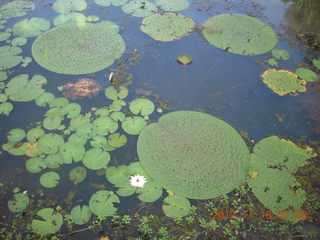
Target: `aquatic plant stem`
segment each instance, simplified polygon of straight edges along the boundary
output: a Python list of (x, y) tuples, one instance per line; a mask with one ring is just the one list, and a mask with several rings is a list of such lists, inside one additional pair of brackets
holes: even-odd
[(206, 95), (207, 97), (218, 96), (224, 93), (225, 93), (225, 92), (240, 86), (249, 84), (254, 83), (259, 83), (259, 81), (250, 81), (248, 82), (242, 82), (232, 86), (224, 89), (224, 90), (219, 91), (215, 93), (211, 93)]

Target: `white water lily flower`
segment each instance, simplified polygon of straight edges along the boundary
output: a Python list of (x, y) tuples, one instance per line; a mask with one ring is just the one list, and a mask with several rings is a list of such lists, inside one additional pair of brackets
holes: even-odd
[(144, 176), (140, 176), (139, 174), (135, 175), (130, 177), (130, 182), (131, 186), (136, 187), (143, 187), (144, 185), (147, 181), (145, 177)]

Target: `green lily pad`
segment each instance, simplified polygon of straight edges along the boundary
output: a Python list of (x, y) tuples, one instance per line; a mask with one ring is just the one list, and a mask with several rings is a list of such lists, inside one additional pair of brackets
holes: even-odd
[(106, 7), (111, 5), (116, 6), (121, 6), (127, 3), (129, 1), (127, 0), (95, 0), (95, 3), (101, 6)]
[(244, 55), (257, 55), (265, 53), (274, 48), (278, 40), (276, 35), (272, 28), (256, 18), (244, 15), (234, 14), (222, 14), (208, 19), (203, 25), (203, 30), (202, 32), (207, 41), (211, 44), (226, 51), (237, 54)]
[(26, 135), (24, 130), (17, 128), (11, 130), (10, 131), (7, 136), (8, 141), (13, 142), (19, 142), (24, 139)]
[(118, 187), (128, 185), (129, 181), (129, 178), (128, 167), (124, 165), (121, 165), (117, 167), (111, 167), (107, 168), (106, 172), (106, 176), (107, 180)]
[(14, 17), (20, 17), (26, 15), (28, 11), (33, 10), (35, 7), (34, 3), (27, 1), (13, 1), (7, 3), (0, 8), (0, 19), (6, 19)]
[(107, 143), (107, 139), (104, 137), (99, 135), (97, 136), (92, 137), (92, 140), (90, 141), (90, 145), (95, 148), (103, 148)]
[(22, 74), (15, 77), (8, 82), (5, 89), (5, 93), (8, 95), (9, 99), (14, 101), (21, 102), (27, 102), (35, 99), (41, 95), (45, 90), (42, 87), (43, 85), (47, 83), (47, 82), (46, 78), (40, 75), (34, 75), (31, 80), (27, 80), (29, 79), (29, 75), (27, 74)]
[(52, 154), (57, 152), (59, 148), (64, 142), (63, 137), (57, 134), (49, 133), (51, 134), (46, 134), (40, 137), (38, 141), (38, 147), (40, 151), (46, 154)]
[(105, 217), (113, 215), (116, 211), (117, 209), (118, 208), (114, 207), (114, 203), (119, 203), (120, 201), (117, 195), (110, 191), (101, 190), (92, 195), (89, 202), (89, 207), (92, 213), (93, 213), (98, 216)]
[(23, 67), (27, 67), (29, 64), (30, 63), (32, 62), (32, 58), (28, 57), (25, 57), (24, 59), (23, 57), (22, 64), (19, 66)]
[(71, 134), (68, 139), (68, 142), (72, 142), (76, 144), (79, 144), (83, 146), (86, 144), (87, 140), (87, 138), (79, 136), (80, 135), (75, 134)]
[(57, 232), (60, 228), (63, 223), (63, 219), (62, 215), (58, 212), (51, 208), (44, 208), (37, 212), (37, 216), (39, 216), (41, 220), (35, 219), (33, 220), (31, 226), (33, 231), (41, 235), (44, 235)]
[(123, 99), (128, 96), (128, 89), (125, 87), (121, 86), (118, 88), (117, 89), (112, 86), (111, 86), (105, 89), (105, 96), (109, 99), (113, 100), (117, 100), (118, 98)]
[(296, 73), (298, 76), (299, 77), (304, 80), (308, 82), (314, 82), (318, 80), (318, 78), (317, 74), (313, 71), (309, 69), (303, 68), (298, 68), (297, 70), (296, 68)]
[(76, 129), (82, 125), (86, 124), (90, 122), (90, 117), (86, 116), (80, 114), (80, 115), (77, 116), (71, 119), (69, 129), (72, 131), (76, 130)]
[(73, 118), (79, 115), (81, 111), (81, 106), (79, 104), (75, 103), (70, 103), (62, 107), (61, 112), (64, 116), (65, 114), (67, 118)]
[(22, 61), (23, 57), (18, 55), (18, 54), (22, 53), (22, 49), (18, 47), (8, 46), (0, 46), (0, 70), (3, 70), (12, 68), (16, 66)]
[(87, 205), (83, 205), (82, 208), (80, 205), (76, 205), (71, 211), (70, 215), (73, 222), (78, 225), (82, 225), (88, 223), (91, 218), (92, 214), (88, 206)]
[(107, 107), (102, 107), (104, 108), (100, 108), (95, 111), (95, 115), (98, 116), (109, 116), (109, 111)]
[(63, 158), (61, 154), (59, 153), (54, 153), (49, 155), (44, 159), (48, 168), (55, 169), (60, 167), (60, 165), (64, 163), (63, 160)]
[(31, 129), (27, 132), (26, 137), (29, 142), (36, 142), (39, 138), (45, 134), (44, 130), (39, 127), (34, 127), (36, 128)]
[(87, 16), (87, 22), (98, 22), (100, 19), (100, 17), (96, 15), (89, 15), (91, 16)]
[(122, 112), (113, 112), (110, 117), (115, 121), (120, 121), (122, 122), (125, 118), (125, 114)]
[(162, 206), (163, 212), (164, 212), (166, 216), (173, 218), (180, 218), (187, 215), (190, 211), (191, 206), (189, 201), (185, 198), (177, 195), (172, 195), (174, 196), (168, 196), (162, 201), (164, 202)]
[(14, 156), (20, 156), (25, 155), (25, 152), (27, 143), (17, 143), (9, 142), (7, 143), (2, 145), (2, 149), (5, 151), (8, 151), (9, 153), (10, 154)]
[(11, 41), (11, 45), (14, 46), (19, 46), (17, 47), (25, 45), (27, 42), (27, 38), (23, 37), (17, 37), (15, 38)]
[(8, 116), (13, 109), (13, 105), (9, 102), (3, 102), (5, 103), (0, 103), (0, 114), (6, 115)]
[(294, 95), (300, 92), (304, 92), (306, 91), (306, 87), (305, 86), (307, 82), (303, 80), (300, 80), (296, 74), (292, 72), (285, 70), (267, 69), (261, 76), (263, 80), (264, 83), (277, 94), (281, 96), (285, 95), (290, 94)]
[(313, 65), (319, 69), (320, 69), (320, 58), (319, 60), (317, 59), (313, 59), (312, 61)]
[(75, 142), (69, 141), (59, 147), (59, 151), (63, 158), (63, 162), (67, 164), (71, 164), (74, 160), (74, 162), (78, 162), (82, 160), (84, 156), (85, 152), (85, 148), (83, 147), (84, 146)]
[(42, 124), (44, 128), (48, 130), (52, 130), (58, 128), (60, 126), (61, 122), (61, 118), (59, 117), (52, 118), (48, 117), (44, 118), (44, 119)]
[(84, 157), (83, 160), (83, 164), (88, 168), (94, 170), (98, 170), (103, 168), (109, 163), (110, 159), (110, 155), (108, 152), (98, 148), (91, 148), (86, 152)]
[(4, 71), (0, 71), (0, 82), (3, 81), (7, 80), (8, 76), (8, 74)]
[(280, 49), (275, 48), (275, 49), (272, 50), (272, 55), (278, 60), (282, 59), (287, 61), (288, 59), (289, 61), (290, 55), (286, 50)]
[(116, 101), (115, 99), (111, 105), (109, 105), (109, 110), (112, 111), (120, 111), (123, 106), (126, 106), (126, 102), (122, 100), (118, 99)]
[(55, 26), (58, 26), (70, 23), (83, 23), (87, 22), (87, 18), (84, 14), (75, 12), (69, 12), (71, 13), (62, 14), (56, 17), (53, 22)]
[(47, 165), (43, 158), (37, 157), (33, 157), (35, 158), (31, 158), (26, 161), (26, 168), (28, 172), (33, 173), (37, 173), (41, 171), (46, 168), (47, 168)]
[(121, 36), (115, 31), (107, 25), (100, 23), (93, 24), (91, 23), (70, 23), (49, 30), (37, 37), (32, 46), (32, 53), (34, 58), (37, 63), (46, 69), (57, 73), (77, 75), (78, 74), (86, 74), (100, 71), (113, 64), (114, 60), (121, 57), (125, 49), (125, 43)]
[(81, 125), (81, 127), (77, 128), (76, 133), (78, 135), (81, 137), (87, 138), (88, 139), (94, 136), (95, 134), (93, 132), (93, 126), (94, 128), (93, 124), (89, 123)]
[(192, 19), (180, 14), (176, 13), (166, 13), (162, 14), (155, 14), (147, 17), (142, 20), (142, 24), (140, 30), (147, 34), (155, 40), (168, 42), (169, 41), (177, 40), (187, 35), (192, 31), (195, 26), (195, 22)]
[(11, 33), (5, 32), (0, 32), (0, 41), (5, 41), (9, 39), (11, 35)]
[(182, 65), (190, 65), (192, 63), (192, 59), (189, 55), (185, 54), (181, 55), (180, 54), (177, 58), (178, 63)]
[(133, 16), (138, 17), (145, 17), (157, 12), (157, 7), (154, 3), (144, 0), (134, 0), (130, 1), (126, 4), (122, 6), (122, 11)]
[(7, 204), (10, 211), (14, 213), (23, 212), (27, 207), (29, 203), (29, 199), (27, 195), (22, 193), (16, 193), (15, 195), (14, 193), (13, 199), (8, 201), (8, 204)]
[(274, 58), (272, 58), (268, 60), (268, 64), (271, 66), (277, 66), (278, 64), (277, 60)]
[(116, 192), (119, 196), (123, 197), (127, 197), (132, 195), (136, 192), (136, 188), (131, 186), (132, 185), (126, 184), (128, 185), (121, 186)]
[(129, 108), (131, 112), (137, 115), (140, 113), (143, 116), (147, 116), (154, 112), (155, 107), (153, 103), (153, 102), (146, 98), (138, 98), (130, 102)]
[(47, 19), (36, 17), (34, 17), (30, 19), (25, 19), (18, 22), (14, 24), (13, 28), (13, 32), (15, 36), (23, 37), (27, 38), (28, 37), (33, 37), (37, 36), (43, 32), (48, 30), (49, 29), (51, 25), (49, 21)]
[(188, 8), (189, 6), (189, 1), (187, 0), (155, 0), (155, 4), (163, 10), (166, 11), (171, 11), (175, 12), (184, 10)]
[(92, 124), (93, 124), (94, 130), (93, 130), (96, 134), (104, 136), (105, 135), (115, 132), (118, 128), (118, 123), (111, 118), (102, 116), (94, 120)]
[(55, 98), (55, 97), (52, 93), (46, 92), (45, 92), (40, 95), (40, 96), (35, 99), (35, 102), (38, 106), (43, 107), (44, 107), (50, 104)]
[(161, 197), (163, 192), (161, 187), (158, 185), (152, 182), (147, 182), (144, 186), (143, 188), (137, 188), (136, 192), (139, 193), (138, 197), (141, 201), (146, 202), (153, 202), (157, 200)]
[(113, 133), (115, 134), (111, 134), (108, 138), (108, 142), (112, 147), (117, 148), (121, 147), (125, 145), (127, 141), (127, 137), (125, 135), (121, 135), (118, 133)]
[(87, 7), (87, 2), (84, 0), (57, 0), (52, 6), (55, 11), (62, 14), (68, 13), (76, 11), (82, 11), (86, 9)]
[(135, 116), (133, 117), (128, 117), (123, 120), (122, 125), (122, 129), (129, 134), (134, 135), (138, 135), (147, 125), (146, 121), (143, 118)]
[(78, 167), (76, 167), (71, 170), (69, 174), (69, 177), (72, 182), (76, 184), (83, 182), (87, 175), (87, 172), (85, 168), (80, 166)]
[(60, 178), (59, 174), (55, 172), (47, 172), (43, 174), (42, 174), (40, 178), (40, 184), (45, 187), (47, 188), (51, 188), (55, 187), (59, 184)]
[(137, 151), (142, 167), (153, 180), (156, 183), (166, 189), (170, 189), (175, 193), (188, 198), (195, 199), (210, 199), (228, 193), (244, 182), (247, 173), (249, 161), (249, 151), (243, 139), (235, 129), (225, 122), (210, 115), (198, 112), (188, 111), (176, 111), (162, 116), (157, 123), (153, 123), (149, 125), (140, 133), (137, 144)]
[(6, 102), (8, 99), (7, 95), (2, 93), (0, 93), (0, 103)]
[(69, 100), (65, 97), (60, 97), (58, 98), (54, 98), (49, 104), (49, 105), (51, 108), (54, 107), (61, 107), (65, 106), (69, 104)]

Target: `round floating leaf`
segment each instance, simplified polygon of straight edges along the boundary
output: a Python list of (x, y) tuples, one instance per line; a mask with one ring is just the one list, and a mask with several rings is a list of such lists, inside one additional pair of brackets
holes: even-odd
[(305, 86), (307, 82), (298, 78), (296, 74), (289, 71), (285, 70), (267, 69), (261, 76), (263, 78), (263, 82), (277, 94), (281, 96), (283, 96), (289, 94), (295, 94), (299, 92), (303, 92), (307, 91)]
[(52, 130), (58, 128), (60, 126), (61, 122), (61, 118), (59, 117), (51, 118), (48, 117), (44, 118), (44, 119), (42, 124), (44, 128), (48, 130)]
[(27, 171), (31, 172), (32, 173), (37, 173), (46, 168), (47, 168), (47, 165), (43, 158), (38, 157), (34, 157), (36, 158), (31, 158), (26, 161), (26, 167)]
[(157, 7), (154, 3), (144, 0), (133, 0), (122, 6), (122, 10), (126, 13), (136, 17), (145, 17), (157, 12)]
[(271, 66), (277, 66), (278, 64), (277, 60), (274, 58), (272, 58), (268, 60), (268, 64)]
[(82, 11), (86, 9), (87, 7), (87, 2), (84, 0), (57, 0), (52, 6), (55, 11), (62, 14), (69, 13), (75, 11)]
[(140, 113), (143, 116), (147, 116), (151, 114), (154, 111), (155, 107), (153, 103), (153, 102), (146, 98), (138, 98), (130, 102), (129, 108), (131, 112), (137, 115)]
[(156, 184), (152, 182), (147, 182), (144, 186), (143, 188), (137, 188), (136, 192), (139, 193), (140, 193), (138, 197), (141, 201), (146, 202), (153, 202), (159, 199), (162, 195), (162, 188)]
[(192, 63), (192, 59), (189, 55), (183, 54), (184, 55), (179, 55), (177, 58), (178, 63), (182, 65), (190, 65)]
[(123, 120), (122, 125), (123, 130), (129, 134), (134, 135), (138, 135), (147, 125), (146, 121), (143, 118), (135, 116), (133, 117), (128, 117)]
[(4, 71), (0, 71), (0, 82), (3, 81), (7, 80), (8, 76), (6, 72)]
[(22, 46), (26, 44), (27, 42), (27, 38), (23, 37), (18, 37), (14, 38), (11, 42), (11, 45), (14, 46)]
[(118, 100), (114, 100), (112, 104), (109, 106), (109, 110), (112, 111), (120, 111), (123, 106), (127, 106), (126, 105), (125, 101), (117, 99)]
[(43, 107), (44, 107), (51, 103), (55, 98), (56, 97), (52, 94), (53, 93), (45, 92), (40, 95), (40, 96), (35, 99), (35, 102), (38, 106)]
[(28, 131), (26, 136), (28, 141), (31, 142), (36, 142), (39, 138), (45, 134), (44, 130), (39, 127), (37, 127), (32, 129), (31, 129)]
[(81, 127), (77, 128), (76, 133), (78, 135), (81, 137), (87, 138), (88, 139), (95, 135), (94, 133), (93, 135), (93, 124), (89, 123), (81, 125)]
[(26, 156), (31, 157), (35, 157), (40, 155), (43, 153), (38, 149), (38, 145), (37, 142), (32, 142), (34, 143), (28, 143), (25, 145), (25, 149), (24, 152)]
[(110, 117), (115, 121), (120, 121), (122, 122), (125, 118), (125, 114), (122, 112), (113, 112)]
[(63, 223), (63, 219), (62, 215), (51, 208), (44, 208), (37, 212), (38, 217), (39, 216), (41, 220), (34, 219), (32, 222), (31, 226), (33, 231), (41, 235), (44, 235), (57, 232), (60, 228)]
[(121, 147), (125, 145), (127, 141), (127, 137), (125, 135), (121, 135), (118, 133), (113, 133), (115, 134), (111, 134), (108, 138), (108, 142), (109, 144), (110, 145), (115, 148), (117, 148)]
[(272, 55), (278, 60), (282, 59), (285, 60), (289, 60), (290, 56), (290, 55), (286, 50), (280, 49), (279, 49), (276, 48), (272, 50)]
[(59, 168), (62, 163), (63, 165), (63, 158), (61, 154), (59, 153), (53, 153), (55, 154), (51, 154), (46, 157), (45, 160), (46, 163), (48, 168), (54, 169)]
[(71, 161), (77, 162), (81, 161), (85, 153), (85, 148), (83, 147), (84, 146), (75, 142), (69, 141), (60, 146), (59, 151), (63, 158), (63, 162), (67, 164), (71, 164), (73, 162)]
[(319, 69), (320, 69), (320, 58), (319, 60), (317, 59), (313, 59), (312, 61), (313, 65)]
[(304, 80), (308, 82), (314, 82), (318, 80), (318, 78), (317, 74), (313, 71), (309, 69), (303, 68), (298, 68), (297, 70), (296, 68), (296, 73), (298, 76), (299, 77)]
[(76, 206), (71, 210), (71, 211), (70, 215), (73, 222), (78, 225), (82, 225), (88, 223), (91, 218), (92, 214), (88, 206), (86, 205), (82, 206), (82, 208), (80, 205)]
[(16, 156), (20, 156), (25, 155), (25, 152), (27, 143), (16, 143), (10, 142), (6, 144), (1, 145), (4, 151), (8, 151), (11, 155)]
[(61, 112), (62, 114), (67, 116), (67, 118), (73, 118), (79, 115), (81, 111), (81, 106), (79, 104), (75, 103), (70, 103), (68, 104), (63, 107), (62, 106)]
[(129, 178), (128, 167), (124, 165), (121, 165), (117, 167), (111, 167), (107, 168), (106, 173), (106, 177), (108, 181), (115, 185), (119, 187), (128, 185), (129, 181)]
[(0, 114), (6, 115), (10, 115), (9, 114), (13, 109), (13, 105), (9, 102), (3, 102), (5, 103), (1, 103), (0, 106)]
[(29, 76), (28, 74), (22, 74), (15, 77), (8, 82), (6, 86), (5, 93), (8, 95), (9, 99), (14, 101), (21, 102), (27, 102), (35, 99), (41, 95), (45, 90), (41, 87), (48, 82), (47, 81), (43, 76), (39, 75), (34, 75), (31, 80), (28, 80)]
[(171, 41), (179, 39), (188, 34), (194, 29), (195, 23), (192, 19), (180, 14), (176, 13), (166, 13), (162, 14), (155, 14), (145, 18), (142, 20), (142, 24), (140, 28), (143, 32), (147, 34), (154, 39), (160, 41)]
[(96, 15), (89, 15), (91, 16), (87, 16), (87, 22), (96, 22), (100, 20), (100, 17)]
[(78, 166), (80, 167), (76, 167), (71, 170), (69, 174), (69, 178), (72, 179), (70, 180), (76, 184), (83, 182), (86, 177), (87, 173), (86, 169), (84, 167)]
[(13, 142), (18, 142), (25, 138), (26, 135), (24, 130), (17, 128), (11, 130), (10, 131), (7, 136), (8, 141)]
[(11, 35), (11, 33), (5, 32), (0, 32), (0, 41), (5, 41), (9, 39)]
[(125, 87), (121, 86), (118, 88), (117, 89), (112, 86), (111, 86), (105, 89), (105, 96), (109, 99), (113, 100), (117, 100), (118, 98), (123, 99), (128, 96), (128, 89)]
[(94, 170), (98, 170), (103, 168), (107, 165), (110, 160), (110, 154), (107, 152), (101, 149), (97, 148), (92, 148), (86, 152), (84, 157), (83, 160), (83, 164), (88, 168)]
[(0, 103), (6, 102), (8, 98), (6, 94), (2, 93), (0, 93)]
[(107, 143), (107, 139), (105, 137), (101, 136), (94, 136), (90, 142), (90, 145), (95, 148), (103, 148)]
[(70, 129), (72, 131), (76, 130), (79, 127), (84, 124), (86, 124), (90, 122), (90, 117), (86, 116), (80, 114), (80, 115), (77, 116), (71, 119), (70, 124), (69, 130)]
[(174, 196), (169, 196), (164, 199), (163, 202), (162, 208), (166, 216), (173, 218), (180, 218), (187, 215), (190, 211), (191, 206), (189, 201), (185, 198), (177, 195), (172, 195)]
[(69, 12), (71, 13), (62, 14), (58, 16), (54, 19), (54, 25), (57, 26), (58, 26), (70, 23), (84, 23), (87, 21), (87, 17), (84, 14), (75, 12)]
[(16, 56), (21, 53), (22, 53), (22, 49), (18, 47), (8, 46), (0, 46), (0, 70), (3, 70), (12, 68), (16, 66), (22, 61), (23, 57), (21, 56)]
[(59, 148), (64, 142), (63, 137), (57, 134), (49, 133), (51, 134), (46, 134), (40, 137), (40, 138), (38, 141), (38, 147), (40, 151), (46, 154), (52, 154), (57, 152)]
[(87, 138), (79, 136), (75, 134), (73, 134), (69, 136), (68, 141), (68, 142), (72, 142), (76, 144), (79, 144), (83, 146), (86, 144), (87, 140)]
[(100, 71), (113, 64), (114, 60), (121, 57), (125, 49), (125, 44), (121, 36), (115, 31), (107, 25), (100, 23), (95, 24), (87, 23), (74, 23), (64, 25), (51, 29), (37, 37), (32, 46), (32, 54), (37, 63), (43, 67), (51, 71), (63, 74), (85, 74)]
[(42, 174), (40, 178), (40, 184), (45, 187), (47, 188), (51, 188), (55, 187), (59, 184), (60, 178), (59, 174), (55, 172), (47, 172), (43, 174)]
[(118, 208), (114, 207), (114, 203), (119, 203), (120, 201), (117, 195), (110, 191), (101, 190), (103, 191), (99, 191), (92, 195), (89, 202), (89, 207), (92, 213), (93, 213), (98, 216), (104, 217), (113, 215), (116, 211), (117, 209)]
[(106, 117), (102, 116), (94, 120), (92, 124), (93, 124), (94, 130), (93, 130), (96, 134), (101, 135), (107, 135), (107, 134), (115, 132), (118, 128), (118, 123), (111, 118), (110, 117)]
[(127, 3), (129, 1), (127, 0), (95, 0), (95, 3), (99, 5), (104, 7), (109, 6), (112, 4), (114, 6), (121, 6)]
[(119, 196), (126, 197), (133, 195), (136, 191), (136, 188), (131, 186), (132, 185), (126, 184), (128, 185), (121, 186), (116, 192)]
[(15, 36), (23, 37), (27, 38), (28, 37), (33, 37), (37, 36), (43, 32), (48, 30), (49, 29), (51, 24), (50, 23), (49, 21), (43, 18), (35, 17), (34, 17), (30, 19), (25, 19), (18, 22), (14, 24), (13, 28), (13, 32)]
[(261, 21), (253, 17), (236, 14), (220, 14), (222, 15), (215, 16), (207, 20), (203, 25), (203, 29), (202, 33), (209, 43), (217, 47), (229, 52), (242, 55), (257, 55), (265, 53), (274, 48), (278, 39), (273, 29)]
[(160, 118), (158, 123), (154, 123), (146, 127), (140, 134), (137, 145), (137, 150), (140, 161), (143, 168), (154, 181), (166, 189), (169, 189), (182, 196), (193, 199), (210, 199), (228, 193), (240, 185), (245, 179), (247, 172), (249, 157), (249, 151), (244, 141), (237, 131), (224, 121), (204, 113), (188, 111), (177, 111), (165, 115)]
[(69, 100), (65, 97), (61, 97), (57, 98), (54, 98), (53, 101), (50, 102), (49, 105), (51, 108), (54, 107), (62, 107), (68, 104), (69, 104)]
[(26, 15), (28, 11), (33, 10), (35, 7), (34, 3), (27, 1), (13, 1), (7, 3), (0, 8), (0, 19), (7, 19), (13, 17), (20, 17)]
[(23, 212), (27, 207), (29, 203), (29, 199), (27, 195), (22, 193), (18, 193), (14, 194), (14, 199), (8, 201), (8, 207), (11, 212), (15, 213), (19, 212)]
[(165, 11), (181, 11), (187, 9), (189, 5), (189, 1), (187, 0), (156, 0), (155, 3), (156, 5)]

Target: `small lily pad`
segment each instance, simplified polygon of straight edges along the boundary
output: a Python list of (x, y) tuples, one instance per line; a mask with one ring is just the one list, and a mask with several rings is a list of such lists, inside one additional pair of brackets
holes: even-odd
[(58, 128), (60, 126), (61, 122), (61, 118), (59, 117), (49, 118), (51, 117), (48, 117), (44, 118), (44, 119), (42, 123), (43, 127), (48, 130), (52, 130)]
[(88, 223), (91, 218), (92, 214), (88, 206), (86, 205), (82, 206), (82, 208), (80, 205), (76, 206), (71, 210), (71, 211), (70, 215), (73, 222), (78, 225), (82, 225)]
[(79, 104), (75, 103), (70, 103), (62, 107), (61, 112), (64, 116), (65, 114), (67, 118), (73, 118), (79, 115), (81, 111), (81, 106)]
[(3, 81), (7, 80), (8, 76), (8, 74), (4, 71), (0, 71), (0, 82)]
[(90, 145), (95, 148), (103, 148), (107, 143), (107, 139), (105, 137), (101, 136), (97, 135), (99, 136), (95, 136), (91, 138), (93, 139), (90, 141)]
[(102, 116), (94, 120), (92, 124), (93, 124), (93, 130), (96, 134), (104, 136), (105, 135), (115, 132), (118, 128), (118, 123), (111, 118)]
[(27, 132), (26, 137), (29, 142), (36, 142), (39, 138), (45, 134), (44, 130), (39, 127), (38, 127), (31, 129)]
[(57, 232), (60, 228), (63, 223), (63, 219), (62, 215), (58, 212), (51, 208), (44, 208), (37, 212), (37, 216), (39, 216), (41, 220), (34, 219), (32, 222), (31, 226), (33, 231), (41, 235), (44, 235)]
[(26, 135), (24, 130), (17, 128), (11, 130), (10, 131), (7, 136), (8, 141), (13, 142), (18, 142), (24, 139)]
[(54, 169), (59, 168), (62, 163), (63, 165), (63, 158), (61, 154), (59, 153), (54, 153), (49, 155), (44, 159), (46, 163), (48, 168)]
[(313, 59), (312, 61), (313, 65), (319, 69), (320, 69), (320, 59)]
[(8, 201), (8, 207), (10, 211), (14, 213), (23, 212), (27, 207), (29, 203), (29, 199), (27, 195), (22, 193), (16, 193), (15, 195), (14, 193), (13, 199)]
[(278, 49), (276, 48), (272, 50), (272, 55), (278, 60), (282, 59), (285, 60), (289, 60), (290, 56), (290, 53), (289, 55), (288, 51), (282, 49)]
[(181, 55), (180, 54), (177, 58), (177, 62), (182, 65), (190, 65), (192, 63), (192, 59), (189, 55), (185, 54)]
[(85, 152), (85, 148), (83, 147), (84, 146), (75, 142), (69, 141), (59, 147), (59, 151), (62, 156), (63, 160), (63, 162), (67, 164), (71, 164), (74, 160), (74, 162), (78, 162), (81, 161), (84, 156)]
[(38, 106), (43, 107), (44, 107), (51, 103), (55, 98), (56, 97), (52, 94), (53, 93), (45, 92), (40, 95), (40, 96), (35, 99), (35, 102)]
[(15, 38), (11, 41), (11, 45), (14, 46), (19, 46), (17, 47), (25, 45), (27, 42), (27, 38), (23, 37), (17, 37)]
[(35, 4), (31, 2), (27, 1), (11, 1), (0, 7), (0, 19), (6, 19), (14, 17), (20, 17), (26, 15), (28, 11), (32, 10), (35, 8)]
[(127, 137), (125, 135), (121, 135), (118, 133), (113, 133), (115, 134), (111, 134), (108, 138), (108, 142), (112, 147), (117, 148), (121, 147), (125, 145), (127, 141)]
[(155, 3), (155, 4), (163, 10), (166, 11), (171, 11), (175, 12), (184, 10), (188, 8), (189, 6), (189, 1), (187, 0), (156, 0)]
[(77, 184), (83, 182), (87, 175), (87, 171), (84, 167), (78, 166), (80, 167), (76, 167), (71, 170), (69, 174), (69, 177), (73, 183)]
[(137, 115), (140, 113), (143, 116), (147, 116), (154, 112), (155, 106), (153, 103), (153, 102), (146, 98), (138, 98), (130, 102), (129, 108), (131, 112)]
[(128, 117), (122, 122), (122, 126), (123, 130), (129, 134), (134, 135), (138, 135), (147, 125), (146, 121), (143, 118), (135, 116), (133, 117)]
[(122, 10), (126, 13), (136, 17), (145, 17), (157, 12), (157, 6), (153, 3), (149, 1), (143, 0), (133, 0), (122, 6)]
[(43, 32), (48, 30), (49, 29), (51, 25), (49, 21), (47, 19), (36, 17), (34, 17), (30, 19), (25, 19), (18, 22), (14, 24), (13, 28), (13, 32), (15, 36), (23, 37), (27, 38), (28, 37), (33, 37), (37, 36)]
[(278, 64), (277, 60), (275, 58), (271, 58), (268, 60), (268, 64), (271, 66), (277, 66)]
[(101, 6), (106, 7), (111, 5), (116, 6), (121, 6), (127, 3), (129, 1), (127, 0), (95, 0), (95, 3)]
[(98, 148), (92, 148), (86, 152), (84, 157), (83, 160), (83, 164), (88, 168), (94, 170), (98, 170), (103, 168), (107, 165), (110, 160), (110, 155), (108, 152)]
[(0, 70), (3, 70), (12, 68), (16, 66), (22, 61), (23, 57), (19, 55), (18, 54), (22, 53), (22, 49), (18, 47), (8, 46), (0, 46)]
[(13, 105), (9, 102), (3, 102), (5, 103), (1, 103), (0, 106), (0, 114), (7, 115), (11, 114), (10, 113), (13, 109)]
[(118, 208), (114, 207), (114, 203), (119, 203), (120, 201), (117, 195), (116, 195), (112, 192), (111, 191), (101, 190), (92, 195), (89, 202), (89, 207), (91, 211), (91, 212), (98, 216), (105, 217), (113, 215), (116, 211), (117, 209)]
[(146, 202), (153, 202), (157, 200), (161, 197), (163, 192), (161, 187), (153, 182), (147, 182), (143, 188), (137, 188), (136, 192), (139, 193), (140, 193), (138, 197), (141, 201)]
[(89, 15), (91, 16), (87, 16), (87, 22), (96, 22), (100, 20), (100, 17), (96, 15)]
[(0, 32), (0, 41), (5, 41), (9, 39), (11, 35), (11, 33), (7, 32)]
[(40, 178), (40, 184), (45, 187), (47, 188), (51, 188), (55, 187), (59, 184), (60, 178), (59, 174), (55, 172), (47, 172), (43, 174), (42, 174)]
[(191, 206), (189, 201), (185, 198), (177, 195), (172, 195), (174, 196), (169, 196), (164, 199), (163, 202), (162, 208), (166, 216), (173, 218), (179, 218), (187, 215), (190, 211)]
[(71, 23), (83, 23), (87, 22), (87, 18), (84, 14), (76, 12), (69, 12), (71, 13), (62, 14), (58, 16), (54, 19), (54, 25), (57, 26), (58, 26)]
[(117, 89), (112, 86), (111, 86), (105, 89), (105, 96), (109, 99), (113, 100), (117, 100), (118, 98), (123, 99), (128, 96), (128, 89), (125, 87), (121, 86), (118, 88)]
[(87, 2), (84, 0), (57, 0), (52, 6), (55, 11), (62, 14), (68, 13), (76, 11), (82, 11), (86, 9), (87, 7)]
[(26, 161), (26, 169), (31, 173), (37, 173), (41, 171), (46, 168), (47, 168), (47, 165), (43, 158), (37, 157), (33, 157), (35, 158), (31, 158)]
[(40, 151), (46, 154), (52, 154), (57, 152), (59, 148), (64, 142), (63, 137), (57, 134), (49, 133), (51, 134), (46, 134), (40, 137), (38, 143), (38, 147)]
[(110, 117), (115, 121), (120, 121), (122, 122), (125, 118), (125, 114), (122, 112), (113, 112)]
[(298, 76), (299, 77), (304, 80), (308, 82), (314, 82), (318, 80), (318, 78), (317, 74), (313, 71), (309, 69), (303, 68), (298, 68), (297, 70), (296, 68), (296, 73)]
[(118, 187), (128, 185), (129, 181), (129, 178), (128, 167), (124, 165), (121, 165), (117, 167), (111, 167), (107, 168), (106, 172), (106, 176), (107, 180)]

